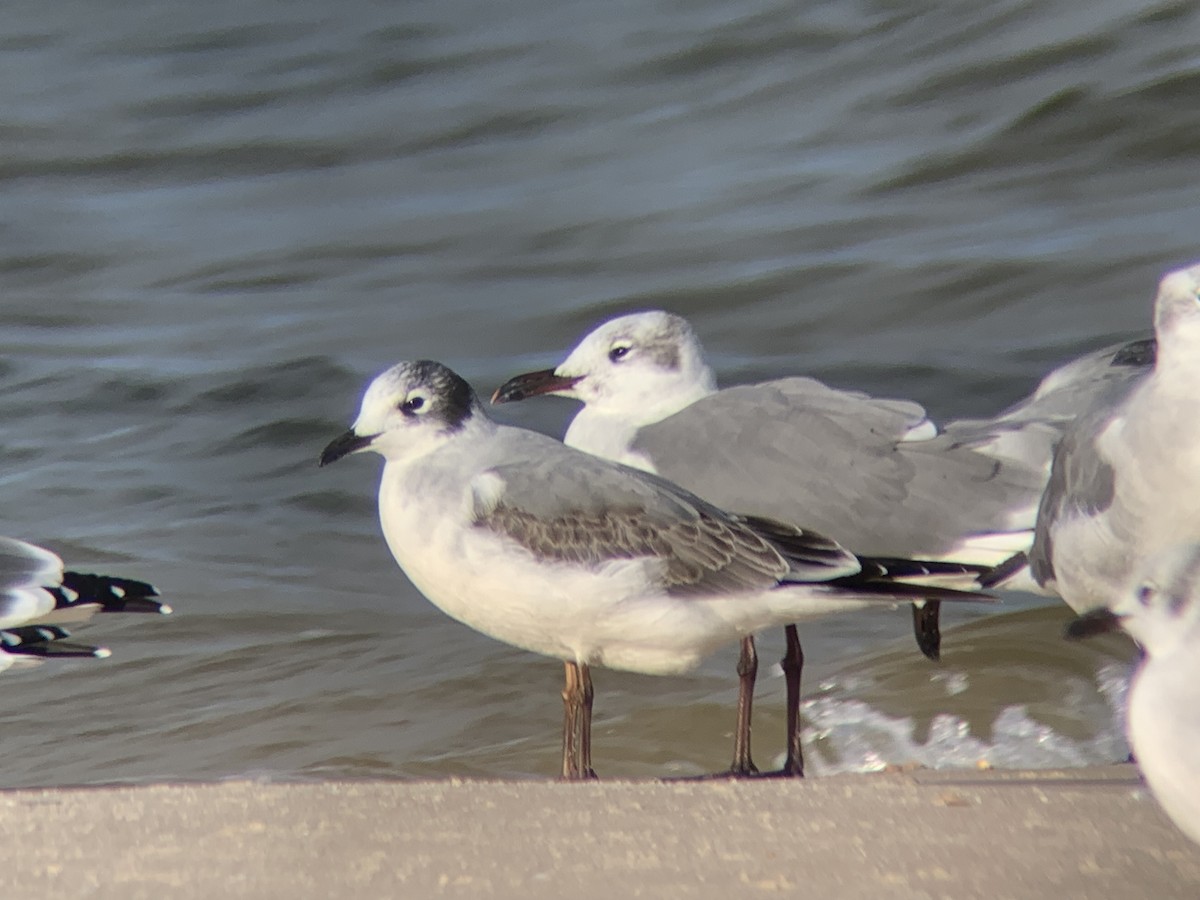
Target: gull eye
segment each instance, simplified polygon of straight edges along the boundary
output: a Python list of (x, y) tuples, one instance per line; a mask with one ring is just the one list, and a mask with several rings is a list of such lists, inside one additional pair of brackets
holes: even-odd
[(631, 345), (627, 343), (620, 343), (612, 346), (608, 353), (609, 360), (617, 362), (626, 357), (631, 349)]
[(425, 397), (418, 394), (409, 396), (399, 404), (400, 411), (406, 415), (412, 415), (417, 413), (425, 407), (426, 401)]
[(1143, 584), (1137, 589), (1136, 598), (1139, 604), (1144, 607), (1148, 607), (1153, 599), (1155, 594), (1154, 588), (1148, 584)]

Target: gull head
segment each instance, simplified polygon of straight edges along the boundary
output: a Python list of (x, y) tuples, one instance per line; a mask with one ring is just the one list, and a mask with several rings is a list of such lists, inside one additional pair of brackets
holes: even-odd
[(399, 363), (376, 377), (368, 387), (362, 401), (359, 414), (352, 427), (328, 445), (319, 458), (319, 466), (327, 465), (351, 453), (370, 450), (380, 453), (389, 461), (422, 456), (436, 449), (476, 419), (487, 419), (470, 385), (454, 372), (437, 362), (422, 360)]
[(515, 376), (495, 391), (492, 403), (520, 400), (539, 394), (553, 394), (578, 399), (593, 409), (617, 413), (637, 419), (652, 415), (651, 421), (669, 414), (716, 390), (713, 375), (705, 361), (702, 347), (686, 319), (659, 310), (626, 315), (607, 321), (585, 336), (557, 368)]
[(1192, 358), (1196, 356), (1196, 348), (1200, 346), (1200, 263), (1190, 267), (1172, 271), (1161, 279), (1156, 299), (1154, 317), (1156, 335), (1163, 350), (1159, 358), (1177, 347), (1176, 354)]
[(1189, 653), (1200, 652), (1200, 543), (1179, 545), (1149, 560), (1131, 581), (1131, 586), (1113, 607), (1091, 610), (1068, 625), (1067, 637), (1084, 637), (1121, 628), (1142, 645), (1151, 657), (1163, 657), (1186, 645)]

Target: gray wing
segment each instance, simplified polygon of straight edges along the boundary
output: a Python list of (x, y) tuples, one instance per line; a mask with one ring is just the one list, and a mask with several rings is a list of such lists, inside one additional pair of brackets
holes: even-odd
[(55, 600), (39, 588), (59, 584), (63, 578), (62, 562), (55, 554), (31, 544), (7, 537), (0, 537), (0, 628), (18, 625), (53, 608)]
[(992, 459), (949, 441), (904, 441), (924, 419), (924, 411), (915, 403), (873, 399), (861, 394), (834, 390), (810, 379), (795, 378), (723, 390), (660, 422), (640, 429), (631, 449), (648, 457), (659, 474), (727, 510), (798, 523), (825, 534), (858, 553), (896, 556), (931, 555), (950, 548), (965, 534), (1001, 529), (1015, 501), (1033, 508), (1042, 485), (1023, 471), (1010, 472)]
[(642, 558), (659, 562), (662, 587), (673, 594), (720, 594), (773, 587), (782, 580), (825, 581), (859, 571), (857, 559), (827, 539), (794, 528), (788, 541), (761, 534), (751, 524), (738, 520), (662, 479), (562, 447), (562, 452), (517, 463), (496, 465), (483, 475), (493, 483), (476, 479), (474, 524), (510, 538), (541, 559), (598, 567), (612, 560)]
[(1154, 369), (1157, 347), (1153, 337), (1118, 344), (1087, 354), (1052, 371), (1029, 397), (990, 420), (964, 420), (947, 426), (947, 436), (988, 454), (1024, 460), (1027, 466), (1049, 468), (1048, 481), (1039, 505), (1033, 546), (1030, 551), (1030, 571), (1042, 587), (1055, 579), (1053, 560), (1053, 534), (1056, 524), (1073, 513), (1093, 514), (1107, 508), (1112, 501), (1115, 473), (1096, 448), (1096, 439), (1134, 390)]
[(1078, 513), (1090, 515), (1103, 511), (1111, 505), (1114, 496), (1115, 478), (1114, 470), (1101, 454), (1095, 441), (1117, 412), (1115, 408), (1101, 405), (1082, 414), (1064, 436), (1055, 452), (1050, 477), (1039, 507), (1034, 542), (1030, 554), (1030, 569), (1038, 584), (1044, 586), (1055, 579), (1053, 538), (1056, 525), (1069, 516)]

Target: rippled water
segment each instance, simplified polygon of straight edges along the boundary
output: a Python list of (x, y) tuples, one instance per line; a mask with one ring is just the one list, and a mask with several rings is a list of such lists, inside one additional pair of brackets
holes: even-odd
[[(11, 785), (239, 776), (544, 774), (556, 771), (560, 666), (474, 635), (423, 602), (392, 564), (374, 520), (375, 463), (360, 459), (317, 472), (315, 455), (351, 418), (366, 379), (399, 358), (440, 358), (487, 391), (514, 372), (550, 364), (590, 325), (615, 312), (662, 305), (691, 317), (726, 383), (793, 372), (925, 403), (936, 417), (988, 413), (1023, 394), (1051, 364), (1146, 327), (1156, 279), (1166, 269), (1198, 259), (1196, 153), (1200, 122), (1200, 3), (821, 3), (493, 3), (141, 2), (103, 10), (67, 0), (6, 11), (0, 70), (6, 89), (0, 160), (0, 464), (7, 532), (46, 543), (77, 565), (153, 579), (179, 612), (171, 619), (104, 620), (84, 634), (114, 648), (110, 661), (46, 666), (0, 677), (0, 783)], [(1112, 720), (1129, 645), (1066, 646), (1057, 636), (1066, 610), (1009, 602), (1006, 613), (946, 633), (946, 662), (934, 668), (912, 650), (906, 612), (835, 619), (807, 626), (810, 752), (816, 772), (900, 762), (1051, 765), (1118, 758), (1125, 752)], [(704, 772), (727, 763), (734, 691), (733, 650), (684, 679), (598, 673), (596, 764), (606, 775)], [(755, 725), (759, 761), (782, 749), (782, 684), (765, 678)], [(559, 433), (571, 407), (553, 400), (498, 410), (507, 420)]]

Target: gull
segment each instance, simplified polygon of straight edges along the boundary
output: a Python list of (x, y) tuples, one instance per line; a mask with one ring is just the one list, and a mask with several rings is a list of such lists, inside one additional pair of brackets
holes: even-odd
[(1134, 675), (1127, 701), (1126, 732), (1133, 753), (1154, 795), (1176, 825), (1194, 841), (1200, 843), (1200, 689), (1200, 543), (1178, 545), (1148, 560), (1133, 580), (1133, 588), (1122, 591), (1119, 599), (1110, 607), (1099, 607), (1088, 612), (1068, 625), (1067, 637), (1078, 638), (1122, 628), (1141, 645), (1145, 655)]
[[(415, 587), (446, 614), (485, 634), (518, 647), (564, 661), (563, 778), (593, 778), (590, 747), (593, 665), (651, 674), (689, 672), (706, 654), (762, 628), (816, 615), (923, 595), (931, 588), (909, 584), (905, 579), (933, 574), (974, 577), (965, 567), (860, 558), (818, 534), (760, 517), (733, 516), (661, 478), (569, 448), (545, 435), (493, 422), (467, 382), (438, 362), (401, 362), (373, 379), (352, 428), (326, 446), (318, 462), (324, 467), (354, 452), (375, 451), (385, 458), (378, 497), (381, 530), (396, 561)], [(935, 597), (978, 600), (978, 594), (932, 589)]]
[(86, 620), (98, 613), (171, 613), (171, 607), (156, 599), (157, 591), (147, 583), (119, 577), (64, 571), (63, 561), (50, 550), (14, 538), (0, 537), (0, 671), (20, 662), (49, 657), (84, 656), (104, 657), (109, 655), (107, 648), (61, 643), (70, 634), (61, 625)]
[[(1032, 396), (993, 418), (952, 423), (942, 434), (919, 404), (831, 388), (812, 378), (794, 377), (719, 390), (699, 340), (685, 318), (662, 311), (647, 311), (611, 319), (587, 334), (556, 368), (515, 376), (494, 392), (493, 404), (551, 393), (583, 402), (563, 438), (566, 445), (663, 476), (724, 509), (805, 524), (860, 553), (956, 560), (996, 567), (1030, 548), (1039, 497), (1048, 478), (1053, 450), (1081, 397), (1095, 394), (1111, 381), (1127, 381), (1144, 364), (1145, 348), (1126, 344), (1094, 353), (1048, 375)], [(800, 677), (803, 658), (796, 629), (789, 624), (783, 665), (787, 685), (788, 753), (783, 771), (802, 774), (799, 746)], [(914, 622), (921, 651), (938, 658), (937, 603), (914, 604)], [(741, 647), (739, 708), (749, 704), (757, 662), (752, 637)], [(1036, 588), (1023, 565), (1006, 567), (1002, 587), (1011, 590)], [(746, 760), (734, 760), (733, 771), (754, 767)]]
[(1178, 543), (1200, 540), (1200, 417), (1200, 264), (1168, 273), (1161, 279), (1154, 306), (1156, 349), (1153, 368), (1142, 377), (1110, 389), (1079, 414), (1057, 448), (1049, 481), (1041, 502), (1030, 560), (1032, 573), (1043, 590), (1058, 595), (1077, 612), (1116, 604), (1133, 574), (1150, 559)]

